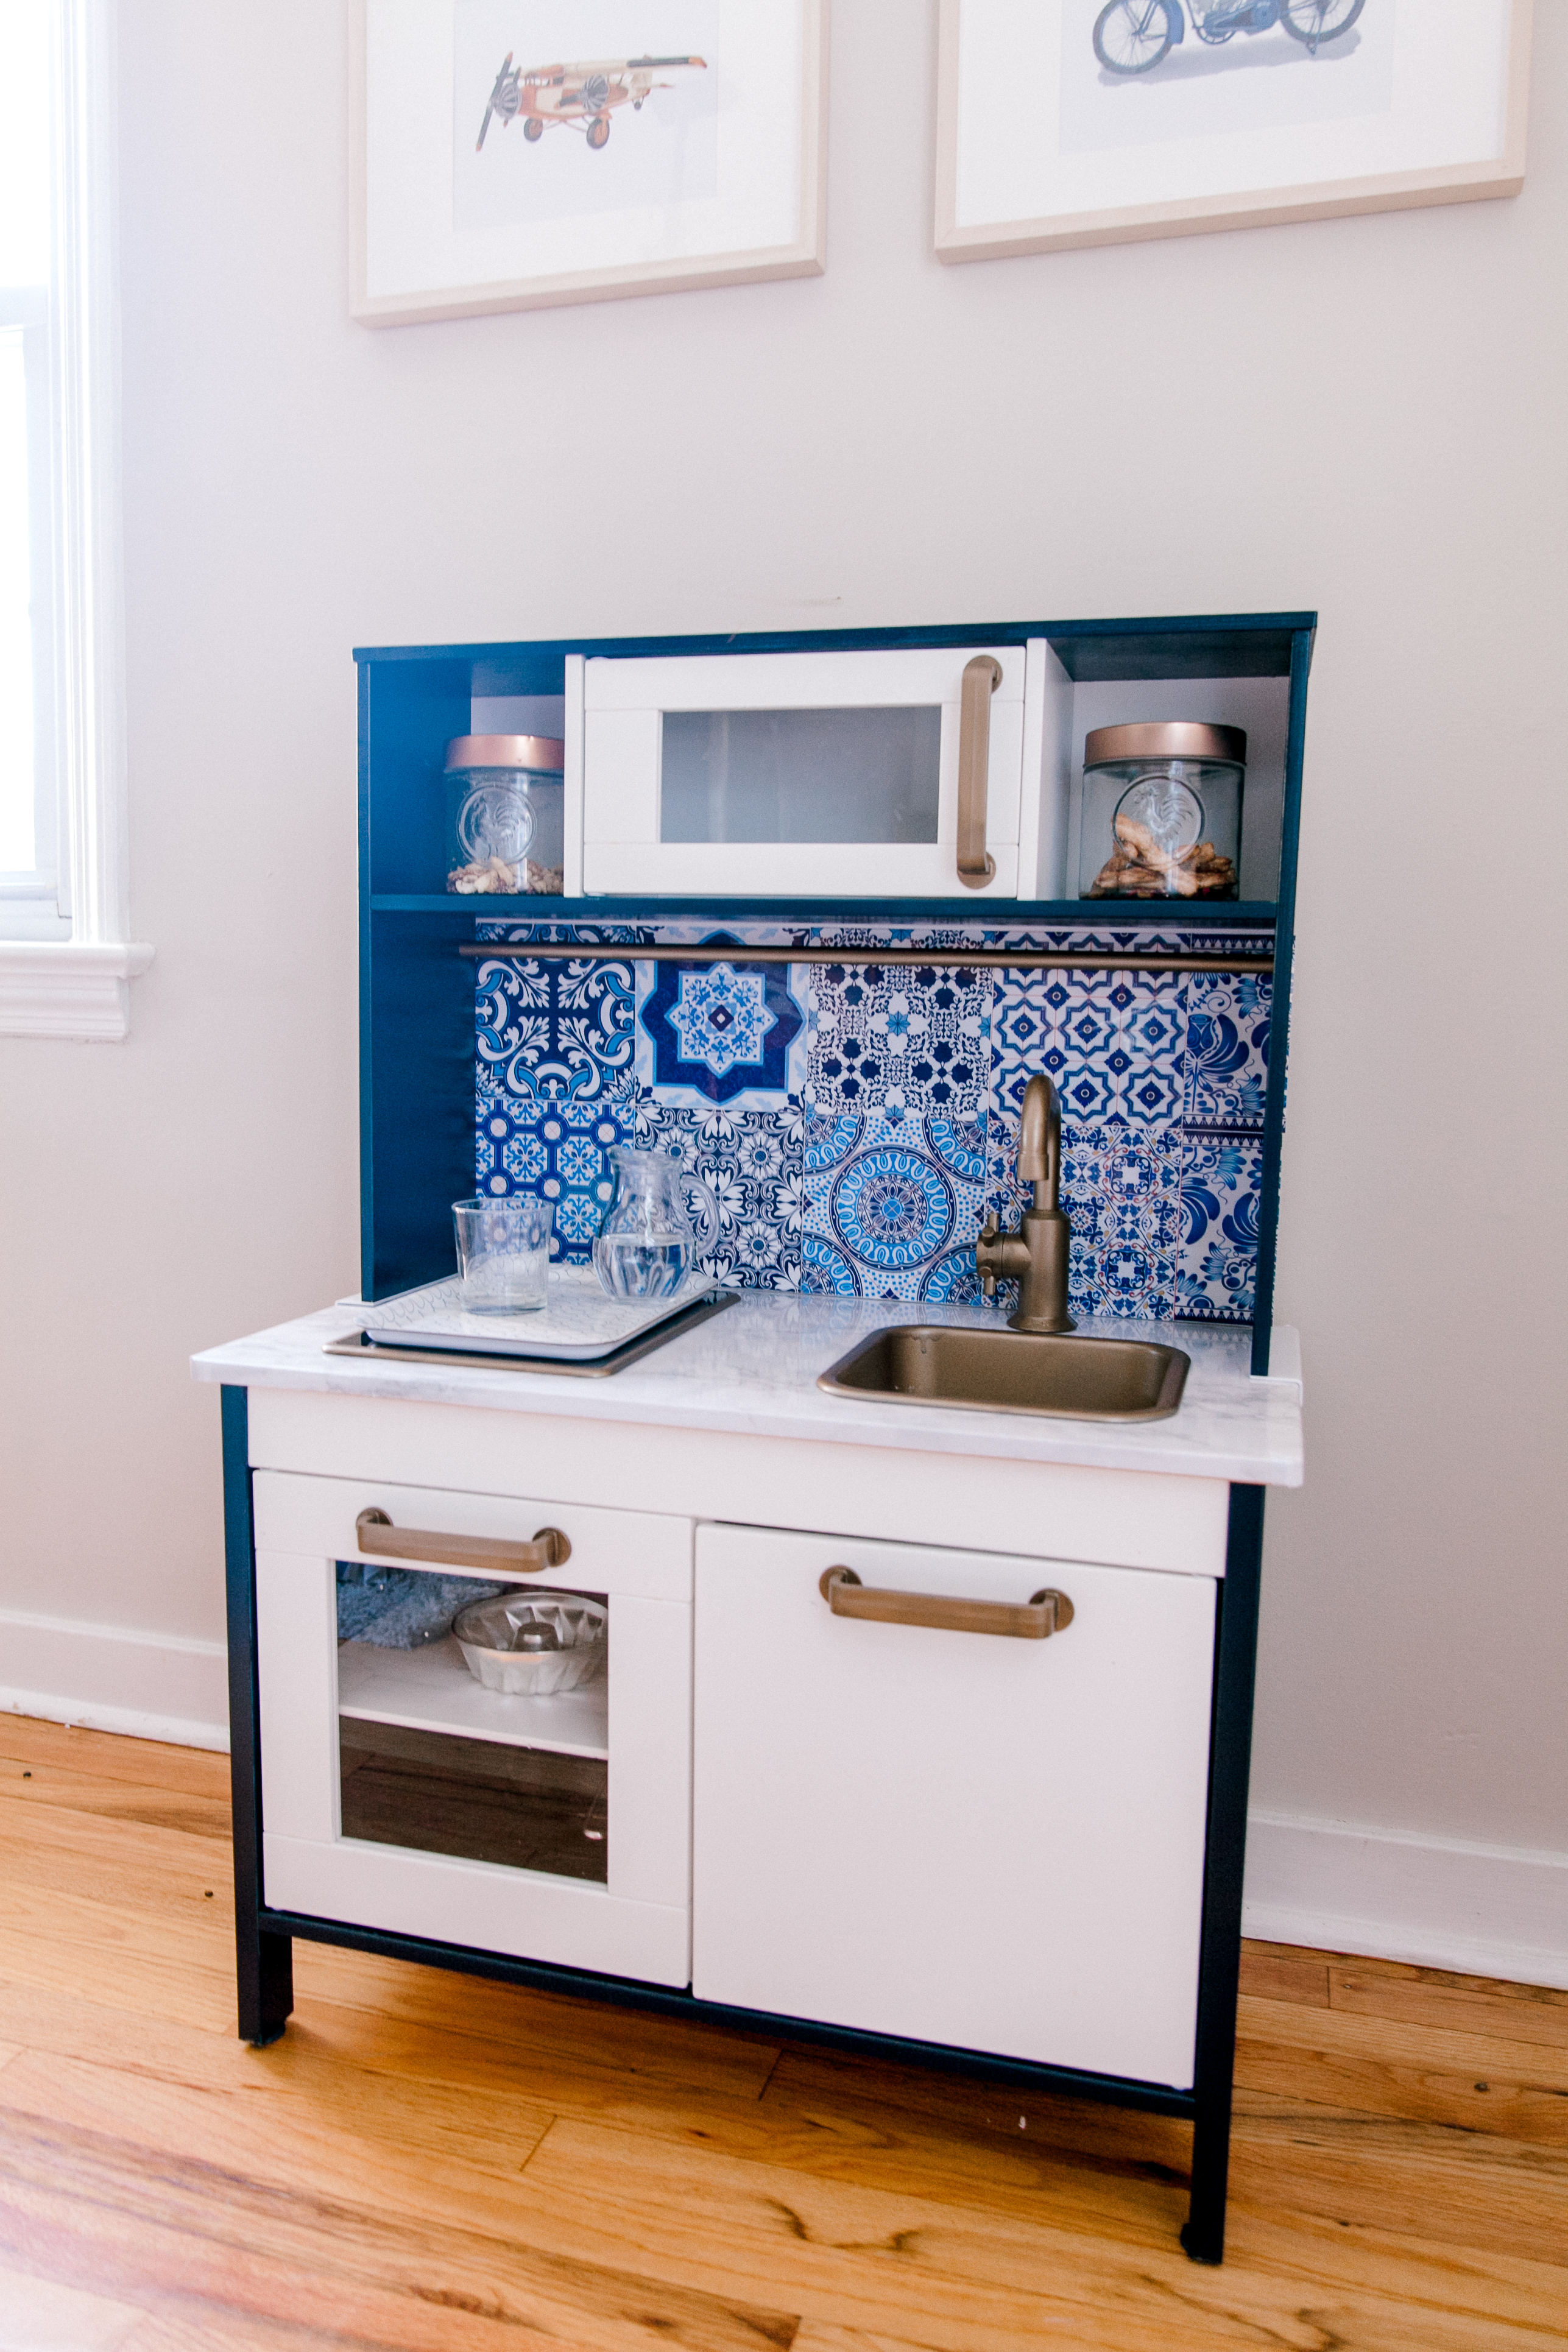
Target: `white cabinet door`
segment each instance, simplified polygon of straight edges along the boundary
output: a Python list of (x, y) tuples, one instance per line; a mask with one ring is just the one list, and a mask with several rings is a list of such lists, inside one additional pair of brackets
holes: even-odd
[(1027, 656), (1025, 647), (964, 648), (588, 660), (584, 680), (584, 887), (588, 894), (664, 893), (910, 897), (963, 895), (956, 869), (961, 693), (964, 667), (979, 652), (992, 655), (1003, 673), (989, 705), (986, 841), (997, 870), (975, 898), (1018, 896)]
[[(354, 1480), (258, 1471), (254, 1477), (264, 1879), (267, 1902), (283, 1910), (679, 1986), (689, 1982), (691, 1524), (671, 1517)], [(414, 1565), (360, 1544), (357, 1517), (374, 1507), (398, 1529), (528, 1543), (543, 1526), (561, 1529), (572, 1546), (569, 1561), (541, 1575), (442, 1568), (441, 1574), (603, 1595), (608, 1609), (608, 1666), (582, 1688), (552, 1698), (503, 1696), (476, 1682), (452, 1638), (404, 1651), (339, 1640), (337, 1562)]]
[[(692, 1987), (699, 1998), (1184, 2087), (1193, 2082), (1215, 1601), (1209, 1579), (709, 1525), (697, 1531)], [(1017, 1604), (1053, 1586), (1072, 1601), (1072, 1623), (1048, 1639), (1034, 1640), (835, 1617), (818, 1587), (826, 1569), (848, 1566), (867, 1586)]]

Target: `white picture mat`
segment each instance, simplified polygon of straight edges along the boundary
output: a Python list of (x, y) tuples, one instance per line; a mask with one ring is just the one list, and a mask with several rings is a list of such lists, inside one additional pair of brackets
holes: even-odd
[[(1100, 0), (944, 0), (938, 250), (952, 257), (1177, 230), (1436, 198), (1450, 173), (1453, 194), (1506, 193), (1522, 175), (1524, 71), (1528, 62), (1530, 0), (1370, 0), (1338, 58), (1328, 43), (1317, 58), (1279, 28), (1206, 49), (1187, 22), (1185, 38), (1157, 68), (1117, 85), (1096, 67), (1090, 44)], [(1249, 126), (1239, 120), (1241, 96), (1253, 98), (1258, 120)], [(1285, 103), (1287, 77), (1304, 100)], [(1126, 136), (1110, 130), (1113, 108)]]
[[(523, 66), (644, 53), (645, 41), (614, 43), (613, 32), (674, 31), (683, 20), (720, 28), (709, 65), (714, 152), (712, 195), (577, 212), (554, 208), (538, 218), (457, 226), (458, 148), (478, 132), (484, 96), (459, 130), (456, 70), (458, 12), (477, 0), (363, 0), (355, 312), (389, 320), (643, 288), (722, 273), (758, 275), (820, 268), (821, 54), (826, 0), (771, 0), (765, 8), (740, 0), (515, 0), (514, 64)], [(616, 154), (617, 184), (625, 193), (622, 151), (651, 130), (644, 153), (656, 152), (655, 110), (678, 95), (656, 89), (643, 116), (626, 105), (614, 110), (606, 152), (592, 153), (580, 131), (551, 126), (524, 160), (547, 164), (554, 179), (570, 164), (585, 175)], [(485, 147), (515, 180), (516, 167), (506, 142), (522, 143), (521, 127), (492, 121)], [(561, 58), (561, 26), (574, 32)], [(697, 45), (675, 40), (668, 54)]]

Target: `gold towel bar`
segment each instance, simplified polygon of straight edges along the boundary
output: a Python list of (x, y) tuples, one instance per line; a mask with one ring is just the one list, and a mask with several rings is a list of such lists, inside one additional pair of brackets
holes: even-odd
[(679, 944), (510, 941), (459, 943), (460, 955), (486, 961), (543, 960), (640, 961), (687, 963), (803, 963), (893, 966), (1272, 973), (1273, 954), (1096, 951), (931, 947), (750, 945), (719, 940)]

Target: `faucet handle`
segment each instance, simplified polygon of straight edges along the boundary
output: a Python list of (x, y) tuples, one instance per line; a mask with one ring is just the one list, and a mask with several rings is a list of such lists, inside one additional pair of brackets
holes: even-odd
[(994, 1210), (991, 1210), (977, 1240), (976, 1261), (984, 1297), (989, 1301), (994, 1297), (997, 1277), (994, 1268), (984, 1261), (984, 1254), (996, 1246), (1000, 1234)]

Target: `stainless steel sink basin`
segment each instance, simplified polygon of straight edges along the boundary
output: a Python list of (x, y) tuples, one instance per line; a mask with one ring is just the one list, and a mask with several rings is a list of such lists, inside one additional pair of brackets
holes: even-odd
[(1102, 1421), (1149, 1421), (1173, 1416), (1180, 1403), (1191, 1359), (1178, 1349), (1150, 1341), (1063, 1334), (1022, 1334), (1008, 1329), (939, 1325), (890, 1326), (872, 1335), (818, 1377), (819, 1389), (842, 1396)]

